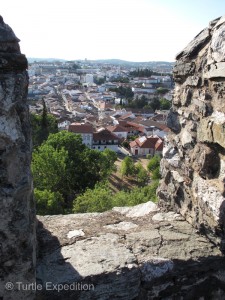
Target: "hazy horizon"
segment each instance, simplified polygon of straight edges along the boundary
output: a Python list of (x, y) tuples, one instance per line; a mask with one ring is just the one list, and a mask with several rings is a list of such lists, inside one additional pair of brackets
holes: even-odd
[(21, 50), (27, 57), (48, 58), (55, 58), (69, 60), (81, 60), (118, 59), (135, 62), (162, 61), (174, 62), (177, 53), (181, 51), (201, 30), (208, 26), (208, 22), (225, 14), (225, 2), (221, 0), (190, 0), (186, 2), (175, 0), (89, 0), (46, 1), (39, 0), (35, 5), (28, 0), (15, 1), (9, 0), (1, 4), (1, 14), (5, 22), (12, 28), (19, 39)]

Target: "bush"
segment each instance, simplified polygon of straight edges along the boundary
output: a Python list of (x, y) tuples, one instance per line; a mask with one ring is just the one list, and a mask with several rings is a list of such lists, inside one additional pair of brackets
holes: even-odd
[(161, 158), (160, 157), (159, 155), (154, 155), (150, 160), (147, 166), (147, 167), (149, 171), (154, 171), (158, 166), (159, 168)]
[(136, 168), (137, 180), (140, 186), (145, 186), (147, 183), (149, 179), (149, 177), (148, 173), (145, 169), (141, 164), (142, 163), (138, 163), (135, 167)]
[(150, 201), (157, 202), (156, 191), (157, 187), (158, 189), (159, 180), (154, 180), (150, 185), (143, 187), (139, 188), (137, 187), (130, 191), (129, 192), (121, 191), (115, 194), (113, 194), (108, 185), (108, 183), (101, 184), (97, 184), (94, 189), (87, 189), (86, 192), (79, 196), (74, 200), (73, 211), (74, 213), (97, 212), (101, 212), (112, 209), (114, 207), (132, 206), (136, 205)]
[(152, 173), (152, 179), (157, 180), (155, 179), (160, 179), (161, 177), (160, 171), (160, 167), (158, 166)]
[(112, 193), (107, 184), (96, 184), (95, 188), (93, 189), (89, 189), (89, 188), (81, 195), (80, 195), (74, 200), (73, 205), (73, 212), (75, 213), (96, 212), (102, 212), (110, 209), (113, 207), (112, 200), (113, 198)]
[(42, 215), (48, 215), (61, 214), (64, 212), (63, 209), (63, 199), (62, 195), (58, 192), (52, 192), (48, 190), (42, 190), (34, 189), (34, 195), (36, 202), (36, 206), (37, 214)]
[(121, 175), (124, 176), (131, 176), (135, 174), (135, 166), (133, 160), (128, 156), (126, 156), (122, 162), (121, 167)]

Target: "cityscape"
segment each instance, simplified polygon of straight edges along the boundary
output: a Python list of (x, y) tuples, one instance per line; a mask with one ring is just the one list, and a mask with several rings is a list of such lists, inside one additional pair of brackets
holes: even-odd
[(173, 63), (164, 62), (135, 63), (116, 60), (90, 61), (86, 59), (82, 61), (37, 61), (33, 59), (29, 64), (29, 80), (28, 97), (31, 113), (40, 114), (43, 110), (43, 99), (49, 113), (57, 119), (59, 130), (67, 130), (81, 135), (84, 144), (93, 149), (103, 150), (108, 148), (119, 153), (134, 155), (161, 154), (163, 146), (163, 139), (169, 130), (166, 125), (166, 120), (172, 97), (173, 84), (172, 75)]

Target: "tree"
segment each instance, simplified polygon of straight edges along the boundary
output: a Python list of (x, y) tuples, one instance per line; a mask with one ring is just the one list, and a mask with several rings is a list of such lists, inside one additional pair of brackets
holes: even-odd
[(158, 167), (159, 167), (161, 158), (160, 157), (159, 155), (154, 155), (150, 160), (147, 166), (147, 167), (150, 172), (153, 171)]
[(105, 75), (104, 77), (100, 77), (94, 76), (94, 78), (93, 79), (95, 84), (100, 85), (105, 83), (106, 79)]
[(149, 177), (148, 173), (145, 169), (141, 164), (140, 162), (134, 167), (136, 168), (137, 180), (140, 186), (145, 186), (147, 183), (149, 179)]
[(158, 98), (153, 98), (149, 104), (149, 105), (154, 111), (158, 109), (160, 109), (160, 102)]
[(160, 170), (160, 166), (159, 166), (153, 170), (152, 175), (152, 179), (156, 180), (161, 178)]
[(130, 73), (131, 76), (142, 77), (151, 77), (153, 75), (153, 71), (149, 69), (145, 68), (146, 69), (139, 69), (138, 67), (138, 69), (131, 72)]
[(73, 213), (98, 212), (102, 212), (108, 210), (113, 208), (111, 207), (122, 206), (131, 206), (136, 205), (150, 201), (157, 202), (156, 191), (158, 187), (159, 180), (154, 180), (151, 184), (143, 187), (137, 187), (128, 192), (124, 191), (117, 192), (116, 194), (113, 194), (110, 188), (108, 182), (97, 184), (94, 189), (87, 189), (83, 194), (78, 196), (74, 201), (73, 206)]
[(116, 152), (112, 150), (107, 148), (102, 153), (101, 151), (102, 163), (102, 178), (106, 178), (114, 171), (116, 171), (115, 161), (117, 160), (117, 156)]
[(44, 189), (42, 192), (42, 190), (34, 189), (34, 195), (36, 202), (36, 206), (37, 214), (42, 215), (50, 214), (48, 215), (60, 214), (64, 212), (63, 207), (63, 200), (62, 195), (58, 192), (52, 192), (48, 190)]
[(168, 93), (169, 89), (161, 87), (160, 87), (158, 88), (157, 89), (157, 93), (161, 95), (166, 95), (164, 94)]
[(169, 110), (171, 106), (171, 101), (167, 100), (168, 99), (161, 98), (160, 101), (160, 109), (165, 110)]
[(32, 131), (32, 135), (33, 147), (35, 148), (39, 146), (46, 140), (47, 140), (49, 134), (52, 133), (57, 133), (58, 131), (58, 124), (56, 118), (50, 114), (47, 114), (47, 112), (45, 104), (44, 104), (42, 113), (41, 115), (33, 114), (33, 113), (30, 115)]
[(130, 146), (128, 140), (124, 140), (121, 144), (124, 148), (130, 149)]
[(126, 156), (123, 160), (121, 165), (121, 169), (120, 171), (122, 176), (130, 176), (128, 175), (132, 176), (135, 172), (135, 166), (133, 160), (128, 156)]
[(81, 195), (76, 198), (73, 205), (73, 212), (75, 213), (96, 212), (102, 212), (108, 210), (112, 208), (112, 193), (109, 188), (107, 184), (97, 184), (94, 189), (88, 189)]
[(88, 188), (93, 188), (97, 182), (107, 179), (114, 167), (114, 163), (116, 159), (116, 153), (108, 149), (102, 152), (90, 149), (83, 144), (82, 141), (81, 136), (67, 131), (62, 131), (55, 134), (50, 134), (47, 140), (33, 152), (32, 169), (35, 189), (46, 190), (53, 192), (59, 192), (62, 196), (64, 200), (64, 208), (71, 209), (72, 201), (76, 195), (84, 192)]
[(138, 96), (136, 96), (135, 100), (129, 102), (129, 107), (136, 108), (140, 108), (140, 109), (146, 106), (148, 103), (146, 96), (142, 95), (141, 98), (138, 98)]
[(131, 88), (130, 87), (126, 87), (120, 86), (117, 88), (110, 88), (109, 90), (117, 93), (117, 96), (123, 98), (129, 99), (133, 98), (134, 94)]
[(31, 166), (34, 180), (34, 185), (37, 189), (42, 190), (47, 190), (52, 192), (56, 192), (58, 191), (62, 194), (64, 194), (63, 189), (64, 191), (65, 185), (65, 179), (67, 175), (66, 172), (66, 165), (68, 158), (68, 152), (64, 148), (60, 149), (56, 149), (50, 145), (46, 144), (42, 144), (38, 149), (33, 152), (32, 162)]

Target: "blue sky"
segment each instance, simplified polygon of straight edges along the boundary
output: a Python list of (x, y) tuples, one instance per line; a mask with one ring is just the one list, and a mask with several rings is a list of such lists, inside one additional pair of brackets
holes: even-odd
[(28, 57), (51, 57), (69, 59), (100, 59), (115, 58), (133, 61), (146, 61), (159, 60), (174, 61), (176, 53), (183, 49), (201, 30), (208, 26), (209, 21), (225, 14), (225, 0), (190, 0), (186, 1), (176, 0), (66, 0), (41, 0), (37, 1), (23, 0), (8, 0), (1, 3), (1, 14), (7, 24), (11, 26), (20, 40), (21, 51)]

